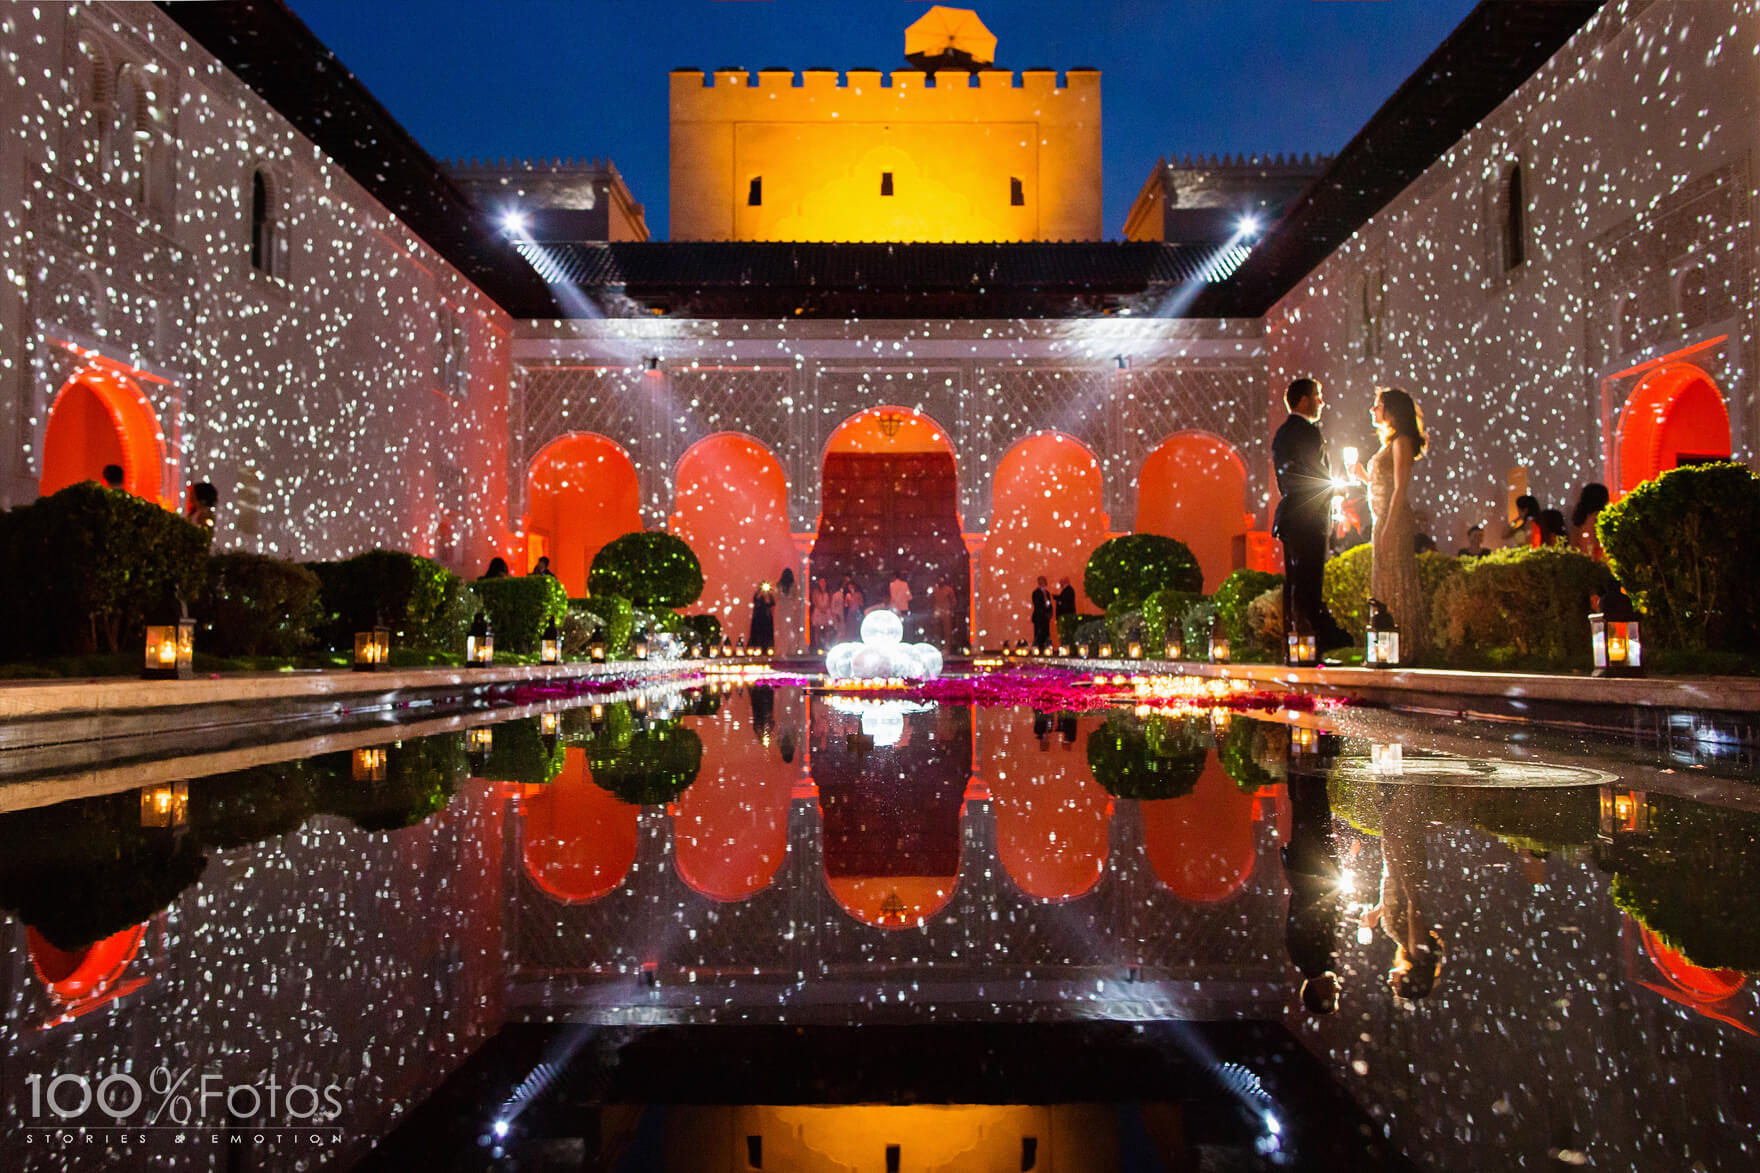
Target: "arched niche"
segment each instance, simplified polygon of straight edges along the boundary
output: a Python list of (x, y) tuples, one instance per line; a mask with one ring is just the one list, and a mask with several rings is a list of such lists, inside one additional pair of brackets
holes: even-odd
[(1253, 820), (1254, 798), (1240, 791), (1212, 751), (1194, 789), (1182, 797), (1141, 802), (1141, 811), (1146, 855), (1158, 879), (1179, 898), (1189, 903), (1210, 904), (1227, 900), (1242, 889), (1254, 868), (1257, 852)]
[[(783, 693), (781, 712), (758, 701), (775, 703), (774, 690), (757, 685), (744, 696), (723, 698), (723, 712), (713, 719), (692, 722), (703, 744), (702, 766), (695, 782), (676, 799), (673, 818), (675, 867), (684, 883), (699, 894), (723, 902), (741, 901), (768, 888), (786, 858), (789, 806), (799, 767), (782, 759), (783, 736), (800, 725), (802, 697)], [(724, 710), (751, 704), (752, 720), (744, 721)]]
[(983, 646), (1031, 638), (1030, 599), (1037, 577), (1044, 575), (1054, 591), (1060, 577), (1068, 577), (1077, 590), (1078, 606), (1093, 610), (1084, 600), (1084, 568), (1093, 550), (1107, 538), (1108, 519), (1103, 507), (1103, 483), (1099, 462), (1087, 447), (1067, 433), (1043, 431), (1020, 440), (1004, 454), (994, 473), (991, 528), (984, 549), (975, 638)]
[(137, 383), (123, 373), (105, 368), (90, 368), (73, 377), (60, 389), (52, 403), (44, 435), (39, 494), (48, 495), (79, 481), (101, 481), (104, 467), (115, 463), (123, 468), (123, 487), (130, 493), (157, 502), (162, 501), (162, 480), (164, 469), (164, 439), (155, 412)]
[[(750, 632), (753, 596), (762, 581), (775, 586), (785, 570), (792, 570), (797, 580), (803, 575), (801, 561), (788, 520), (788, 481), (781, 462), (770, 449), (746, 434), (722, 433), (706, 437), (686, 451), (677, 464), (675, 508), (668, 528), (691, 547), (702, 565), (705, 584), (700, 600), (689, 610), (716, 614), (731, 639)], [(799, 645), (800, 617), (803, 612), (804, 584), (799, 584), (791, 597), (777, 592), (778, 606), (774, 614), (778, 651), (793, 652)]]
[(569, 433), (547, 444), (533, 460), (528, 479), (525, 531), (551, 560), (551, 568), (573, 598), (586, 595), (588, 571), (595, 553), (615, 538), (641, 529), (638, 480), (633, 462), (623, 448), (606, 437), (592, 433)]
[(530, 880), (550, 897), (564, 904), (590, 903), (618, 889), (635, 861), (638, 847), (638, 807), (623, 802), (591, 781), (583, 748), (568, 747), (561, 773), (539, 792), (521, 800), (520, 817), (523, 865)]
[(989, 708), (978, 711), (983, 751), (982, 775), (988, 786), (995, 823), (998, 858), (1012, 881), (1025, 896), (1038, 902), (1059, 903), (1080, 898), (1092, 890), (1104, 874), (1109, 851), (1109, 829), (1113, 806), (1110, 796), (1094, 781), (1084, 756), (1064, 748), (1082, 743), (1036, 735), (1031, 714), (1015, 709)]
[(1728, 459), (1733, 449), (1727, 402), (1714, 381), (1701, 368), (1686, 362), (1668, 363), (1647, 374), (1635, 387), (1621, 412), (1618, 431), (1618, 490), (1622, 494), (1665, 471), (1686, 464)]
[(1182, 431), (1166, 437), (1146, 458), (1139, 473), (1135, 532), (1161, 535), (1179, 540), (1190, 548), (1204, 573), (1204, 592), (1214, 592), (1235, 568), (1235, 548), (1251, 527), (1245, 506), (1247, 469), (1237, 450), (1221, 438), (1202, 431)]

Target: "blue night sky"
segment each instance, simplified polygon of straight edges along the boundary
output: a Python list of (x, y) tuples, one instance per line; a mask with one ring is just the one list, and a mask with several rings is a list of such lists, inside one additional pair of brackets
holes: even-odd
[[(288, 0), (292, 8), (434, 157), (610, 157), (645, 207), (653, 236), (667, 236), (667, 72), (673, 67), (903, 67), (903, 29), (930, 7), (922, 0), (427, 0), (419, 4), (337, 0)], [(1160, 155), (1337, 151), (1473, 7), (1473, 0), (1091, 0), (1076, 4), (1046, 0), (988, 0), (972, 5), (998, 39), (997, 65), (1008, 68), (1093, 66), (1103, 70), (1105, 229), (1118, 237), (1129, 206)]]

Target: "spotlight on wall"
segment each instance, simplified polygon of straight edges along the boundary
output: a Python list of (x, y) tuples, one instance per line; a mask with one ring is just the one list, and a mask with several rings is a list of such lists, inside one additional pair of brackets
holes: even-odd
[(501, 215), (501, 225), (503, 230), (508, 236), (516, 238), (523, 238), (528, 234), (529, 222), (528, 217), (523, 213), (517, 210), (508, 210)]
[(1236, 223), (1236, 228), (1239, 235), (1248, 238), (1257, 237), (1261, 229), (1261, 225), (1257, 214), (1247, 213), (1239, 217)]

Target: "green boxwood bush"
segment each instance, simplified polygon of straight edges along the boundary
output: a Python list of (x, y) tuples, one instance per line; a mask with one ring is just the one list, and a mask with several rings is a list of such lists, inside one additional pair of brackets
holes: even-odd
[(1615, 577), (1642, 613), (1647, 641), (1688, 649), (1760, 650), (1760, 478), (1742, 464), (1720, 463), (1674, 469), (1640, 485), (1600, 514), (1596, 531)]
[(681, 616), (689, 641), (706, 647), (719, 643), (722, 636), (722, 627), (718, 616), (710, 613)]
[(1752, 913), (1755, 890), (1760, 887), (1760, 815), (1745, 811), (1713, 807), (1670, 796), (1651, 795), (1650, 825), (1653, 841), (1649, 847), (1619, 862), (1612, 889), (1614, 902), (1698, 966), (1760, 972), (1760, 924)]
[(1098, 607), (1109, 608), (1121, 602), (1133, 607), (1139, 606), (1153, 592), (1167, 588), (1200, 593), (1203, 586), (1202, 570), (1188, 547), (1175, 539), (1153, 534), (1131, 534), (1111, 539), (1098, 546), (1090, 556), (1084, 574), (1084, 592)]
[(478, 579), (471, 587), (482, 604), (493, 632), (497, 652), (537, 653), (546, 626), (553, 620), (560, 627), (566, 618), (569, 602), (565, 589), (559, 580), (549, 575)]
[(202, 622), (198, 646), (219, 656), (291, 656), (310, 646), (315, 638), (313, 630), (323, 618), (318, 603), (320, 583), (317, 575), (301, 564), (243, 551), (218, 553), (209, 559), (206, 583), (198, 604), (191, 611)]
[(607, 544), (595, 555), (588, 575), (589, 596), (616, 595), (644, 608), (675, 608), (690, 605), (700, 596), (705, 582), (699, 561), (685, 541), (663, 532), (638, 531), (624, 535)]
[(1145, 637), (1155, 654), (1161, 654), (1168, 633), (1178, 628), (1182, 639), (1186, 639), (1184, 628), (1184, 617), (1193, 604), (1204, 600), (1202, 595), (1192, 591), (1164, 588), (1153, 592), (1143, 600), (1142, 609)]
[(351, 753), (328, 754), (314, 760), (320, 770), (318, 810), (347, 818), (363, 830), (377, 833), (416, 825), (445, 807), (470, 769), (462, 732), (429, 736), (387, 747), (385, 779), (377, 781), (356, 781), (353, 776)]
[(1287, 764), (1290, 732), (1287, 725), (1236, 715), (1216, 749), (1224, 770), (1242, 791), (1249, 794), (1287, 780)]
[(1137, 800), (1176, 798), (1192, 791), (1202, 773), (1207, 754), (1206, 737), (1193, 720), (1156, 715), (1140, 719), (1128, 713), (1114, 712), (1107, 717), (1103, 725), (1091, 731), (1086, 744), (1086, 758), (1096, 781), (1114, 797)]
[(1607, 568), (1578, 552), (1559, 547), (1509, 549), (1476, 559), (1452, 560), (1461, 564), (1440, 582), (1430, 602), (1432, 631), (1438, 652), (1450, 663), (1468, 667), (1519, 666), (1564, 670), (1589, 666), (1590, 642), (1587, 620), (1591, 597), (1612, 589), (1612, 577)]
[[(1367, 630), (1373, 562), (1372, 544), (1365, 543), (1342, 552), (1327, 561), (1323, 574), (1323, 602), (1335, 621), (1361, 643)], [(1460, 559), (1437, 552), (1428, 552), (1417, 555), (1420, 584), (1434, 621), (1437, 593), (1443, 582), (1461, 570)]]
[(12, 572), (0, 577), (0, 605), (9, 614), (28, 618), (10, 644), (29, 656), (88, 655), (98, 651), (139, 653), (148, 614), (181, 597), (195, 607), (205, 574), (210, 535), (205, 530), (148, 501), (89, 482), (71, 486), (0, 516), (0, 556)]
[(1106, 619), (1105, 615), (1075, 613), (1056, 616), (1056, 633), (1059, 644), (1072, 647), (1078, 642), (1078, 632), (1085, 630), (1092, 632), (1096, 627), (1104, 629)]
[(1266, 650), (1256, 638), (1248, 619), (1248, 609), (1255, 598), (1272, 589), (1282, 590), (1283, 575), (1248, 569), (1239, 569), (1232, 572), (1217, 589), (1213, 598), (1228, 635), (1234, 659), (1270, 658), (1280, 660), (1285, 649)]
[(675, 722), (656, 721), (640, 729), (627, 701), (607, 705), (604, 726), (586, 746), (586, 759), (592, 782), (629, 804), (656, 805), (671, 802), (697, 778), (704, 747), (696, 732)]
[(467, 627), (476, 615), (478, 603), (468, 584), (436, 562), (405, 552), (376, 549), (343, 561), (305, 564), (319, 577), (323, 620), (317, 633), (321, 644), (336, 651), (352, 650), (354, 634), (382, 621), (392, 630), (393, 647), (433, 649), (451, 653), (462, 652)]

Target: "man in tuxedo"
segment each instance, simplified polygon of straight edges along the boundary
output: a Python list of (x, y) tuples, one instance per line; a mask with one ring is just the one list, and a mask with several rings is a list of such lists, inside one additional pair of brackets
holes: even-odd
[(1040, 648), (1048, 647), (1051, 642), (1051, 628), (1053, 612), (1053, 599), (1045, 576), (1039, 576), (1031, 598), (1031, 618), (1033, 633), (1034, 646)]
[(1315, 1015), (1336, 1011), (1342, 986), (1338, 939), (1345, 918), (1347, 894), (1336, 842), (1328, 789), (1328, 779), (1342, 744), (1336, 734), (1321, 733), (1312, 757), (1301, 757), (1291, 748), (1286, 778), (1291, 812), (1287, 843), (1280, 850), (1290, 892), (1286, 915), (1286, 946), (1290, 959), (1302, 975), (1301, 998), (1306, 1010)]
[(1322, 583), (1333, 483), (1327, 447), (1318, 425), (1324, 402), (1321, 384), (1307, 377), (1292, 380), (1285, 393), (1290, 415), (1274, 435), (1272, 450), (1275, 474), (1280, 496), (1273, 519), (1272, 532), (1282, 543), (1285, 567), (1284, 620), (1286, 634), (1300, 630), (1314, 633), (1319, 648), (1335, 647), (1353, 642), (1336, 624), (1322, 601)]

